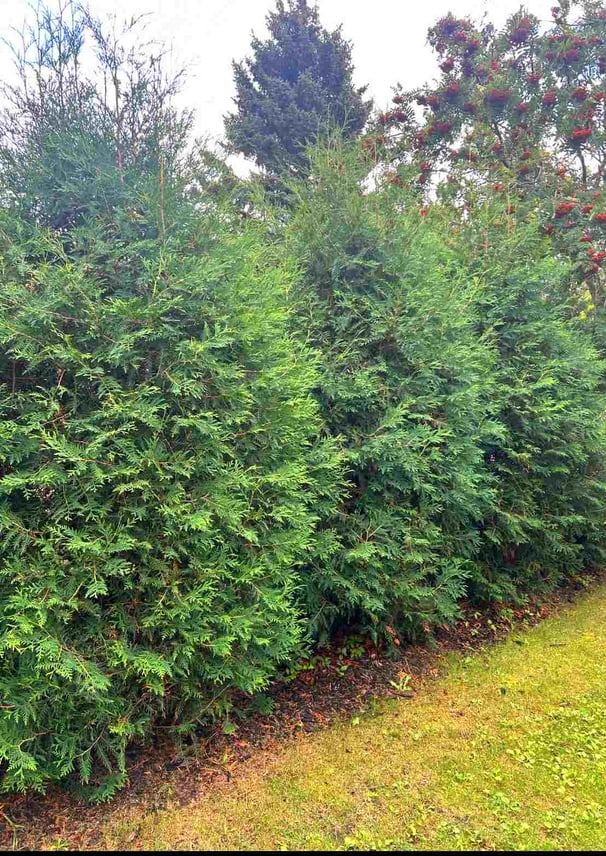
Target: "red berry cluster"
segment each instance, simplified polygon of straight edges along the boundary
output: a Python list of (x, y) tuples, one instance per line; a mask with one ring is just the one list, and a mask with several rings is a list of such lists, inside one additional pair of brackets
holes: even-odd
[(574, 143), (579, 142), (585, 141), (590, 137), (592, 133), (592, 129), (589, 127), (581, 128), (583, 127), (575, 127), (569, 137), (569, 141)]
[(558, 99), (557, 90), (553, 89), (549, 89), (544, 93), (542, 100), (543, 105), (548, 106), (552, 106), (556, 104)]
[(504, 106), (509, 100), (511, 96), (511, 90), (505, 90), (494, 88), (487, 91), (484, 97), (485, 102), (490, 105), (498, 107)]
[(557, 205), (555, 212), (555, 217), (560, 219), (566, 216), (577, 207), (577, 202), (562, 202)]

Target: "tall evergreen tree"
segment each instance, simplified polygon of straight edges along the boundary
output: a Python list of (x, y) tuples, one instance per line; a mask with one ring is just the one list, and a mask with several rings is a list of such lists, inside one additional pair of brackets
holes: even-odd
[[(40, 89), (17, 90), (5, 127), (15, 130), (3, 151), (26, 181), (19, 194), (8, 161), (0, 159), (0, 741), (0, 790), (39, 788), (75, 772), (84, 782), (101, 783), (96, 796), (106, 796), (126, 779), (124, 752), (127, 740), (144, 735), (159, 719), (182, 730), (200, 718), (225, 714), (232, 689), (253, 693), (298, 644), (302, 629), (296, 597), (298, 565), (313, 541), (315, 517), (312, 465), (331, 472), (333, 463), (309, 441), (318, 433), (314, 360), (291, 340), (287, 294), (295, 272), (264, 245), (263, 226), (253, 222), (234, 230), (232, 221), (201, 207), (198, 192), (188, 198), (171, 154), (178, 149), (170, 121), (153, 88), (137, 87), (108, 117), (102, 75), (84, 80), (80, 71), (91, 63), (47, 53)], [(68, 34), (78, 52), (80, 18), (73, 23), (43, 13), (38, 45), (55, 45)], [(118, 96), (128, 82), (130, 65), (113, 68), (114, 51), (99, 56), (102, 67), (116, 70)], [(63, 114), (56, 93), (82, 93), (81, 109), (66, 98)], [(69, 135), (66, 117), (72, 108), (76, 124)]]
[(306, 144), (326, 134), (331, 127), (338, 127), (345, 138), (355, 136), (363, 127), (369, 115), (371, 102), (363, 99), (366, 87), (356, 88), (352, 82), (353, 70), (350, 44), (343, 39), (340, 28), (330, 33), (321, 26), (317, 8), (308, 6), (307, 0), (278, 0), (277, 9), (267, 17), (270, 36), (265, 42), (253, 36), (252, 45), (253, 57), (234, 64), (237, 112), (227, 116), (225, 121), (227, 136), (232, 147), (272, 173), (299, 173), (307, 167)]
[(473, 210), (465, 223), (458, 223), (457, 213), (449, 222), (441, 217), (438, 205), (427, 219), (436, 227), (449, 231), (454, 250), (470, 278), (479, 282), (475, 298), (476, 330), (480, 337), (493, 345), (497, 357), (493, 372), (494, 390), (491, 403), (496, 407), (495, 435), (484, 445), (485, 463), (497, 486), (495, 506), (482, 522), (482, 546), (471, 590), (483, 598), (509, 598), (519, 593), (552, 587), (563, 579), (604, 563), (604, 501), (606, 497), (604, 402), (602, 383), (604, 367), (584, 330), (568, 317), (567, 300), (573, 269), (569, 259), (554, 255), (549, 239), (538, 232), (536, 218), (511, 223), (497, 199)]
[(321, 353), (322, 368), (316, 392), (327, 432), (342, 445), (347, 467), (347, 486), (340, 503), (323, 514), (303, 592), (314, 631), (321, 634), (344, 622), (378, 630), (395, 627), (411, 635), (454, 616), (479, 544), (478, 522), (492, 505), (491, 483), (483, 468), (480, 442), (487, 428), (492, 395), (492, 357), (473, 331), (469, 309), (473, 288), (462, 265), (458, 267), (441, 231), (430, 230), (414, 205), (391, 190), (360, 193), (368, 169), (362, 151), (336, 146), (315, 152), (311, 181), (293, 183), (294, 213), (287, 232), (287, 243), (302, 267), (303, 277), (293, 296), (299, 308), (298, 327)]

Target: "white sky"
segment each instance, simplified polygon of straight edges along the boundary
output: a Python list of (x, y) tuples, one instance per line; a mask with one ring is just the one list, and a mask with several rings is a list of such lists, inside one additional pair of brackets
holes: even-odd
[[(162, 40), (172, 47), (176, 65), (189, 65), (189, 80), (181, 96), (184, 104), (196, 111), (196, 133), (220, 139), (223, 129), (222, 116), (231, 110), (234, 91), (231, 64), (232, 59), (241, 59), (250, 52), (251, 31), (262, 37), (266, 33), (265, 16), (275, 5), (275, 0), (89, 0), (90, 9), (100, 17), (115, 12), (119, 21), (143, 13), (149, 13), (147, 33), (153, 38)], [(385, 106), (391, 98), (391, 87), (400, 81), (406, 89), (416, 86), (435, 76), (437, 69), (433, 53), (425, 44), (427, 30), (437, 19), (450, 11), (459, 16), (481, 17), (486, 11), (497, 25), (520, 6), (520, 0), (415, 0), (317, 0), (322, 24), (330, 30), (343, 23), (343, 35), (353, 43), (353, 57), (358, 85), (368, 84), (368, 91), (379, 107)], [(0, 0), (0, 36), (8, 36), (11, 26), (20, 26), (28, 9), (28, 0)], [(554, 0), (527, 0), (526, 7), (545, 21), (551, 20), (550, 10)], [(6, 73), (6, 49), (0, 51), (0, 74)]]

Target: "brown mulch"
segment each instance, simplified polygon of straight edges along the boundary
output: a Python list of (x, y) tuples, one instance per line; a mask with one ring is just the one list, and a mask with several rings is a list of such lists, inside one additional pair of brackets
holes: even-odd
[(0, 849), (36, 850), (47, 849), (50, 843), (60, 841), (61, 847), (76, 850), (94, 849), (102, 840), (102, 828), (130, 808), (138, 807), (147, 814), (162, 809), (169, 800), (184, 805), (233, 778), (245, 762), (251, 762), (280, 747), (291, 736), (313, 732), (364, 710), (374, 700), (415, 696), (400, 679), (408, 674), (417, 686), (420, 678), (430, 679), (439, 675), (445, 655), (451, 652), (471, 652), (505, 637), (513, 630), (532, 626), (575, 599), (583, 585), (571, 583), (548, 596), (517, 609), (478, 612), (475, 607), (464, 605), (462, 619), (452, 627), (438, 630), (433, 645), (399, 645), (399, 639), (387, 650), (378, 650), (365, 641), (363, 656), (350, 660), (338, 645), (320, 652), (308, 669), (301, 671), (294, 680), (276, 684), (264, 694), (271, 699), (272, 709), (270, 714), (253, 714), (241, 719), (234, 734), (225, 735), (220, 727), (201, 731), (188, 746), (178, 746), (166, 738), (157, 737), (152, 745), (134, 747), (129, 754), (129, 784), (110, 804), (92, 805), (76, 795), (54, 787), (45, 795), (31, 794), (0, 797)]

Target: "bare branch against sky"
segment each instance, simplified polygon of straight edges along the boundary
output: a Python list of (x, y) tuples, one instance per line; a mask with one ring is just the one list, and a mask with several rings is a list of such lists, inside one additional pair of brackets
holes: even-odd
[[(252, 31), (261, 36), (265, 33), (265, 16), (275, 5), (275, 0), (89, 0), (91, 11), (100, 17), (115, 13), (119, 21), (148, 12), (148, 32), (150, 37), (165, 41), (172, 49), (174, 68), (188, 65), (189, 79), (181, 95), (183, 103), (197, 111), (196, 131), (202, 136), (221, 138), (223, 129), (222, 116), (230, 110), (234, 91), (231, 62), (249, 54)], [(359, 0), (317, 0), (322, 22), (329, 29), (342, 23), (344, 35), (354, 44), (353, 55), (358, 85), (369, 84), (369, 93), (380, 107), (390, 100), (392, 86), (399, 81), (407, 88), (418, 85), (436, 74), (435, 59), (425, 43), (427, 30), (437, 18), (450, 11), (457, 15), (481, 17), (487, 10), (498, 25), (521, 4), (518, 0), (499, 0), (499, 4), (485, 0), (374, 0), (370, 3)], [(0, 35), (7, 37), (11, 26), (19, 28), (28, 10), (29, 0), (0, 0)], [(551, 20), (550, 9), (554, 0), (529, 0), (525, 5), (542, 19)], [(6, 49), (0, 57), (0, 75), (8, 74), (9, 57)]]

